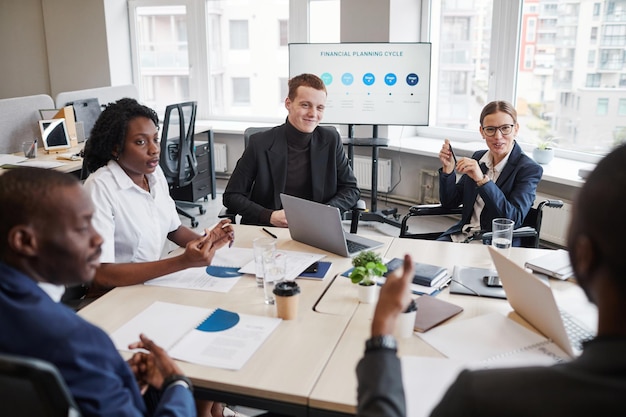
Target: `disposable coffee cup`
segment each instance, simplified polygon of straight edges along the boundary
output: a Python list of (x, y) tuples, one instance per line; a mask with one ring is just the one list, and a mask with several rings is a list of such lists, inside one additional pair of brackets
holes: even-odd
[(275, 284), (273, 291), (275, 298), (275, 302), (277, 309), (277, 316), (282, 319), (287, 320), (292, 320), (297, 318), (298, 304), (299, 295), (301, 291), (299, 285), (294, 281), (282, 281)]
[(416, 316), (417, 314), (417, 305), (415, 300), (411, 300), (411, 302), (405, 311), (399, 315), (397, 321), (394, 336), (399, 339), (402, 338), (408, 338), (413, 335)]

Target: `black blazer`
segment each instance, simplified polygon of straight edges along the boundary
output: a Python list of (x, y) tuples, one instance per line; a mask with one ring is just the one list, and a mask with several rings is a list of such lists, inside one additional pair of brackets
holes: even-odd
[[(251, 136), (249, 143), (234, 169), (223, 195), (223, 203), (228, 209), (241, 215), (243, 224), (267, 224), (271, 211), (283, 209), (279, 195), (284, 191), (287, 173), (287, 154), (286, 123)], [(348, 163), (340, 136), (334, 128), (319, 126), (314, 130), (310, 148), (312, 195), (314, 201), (336, 207), (343, 211), (351, 209), (359, 199), (360, 194), (355, 177)]]

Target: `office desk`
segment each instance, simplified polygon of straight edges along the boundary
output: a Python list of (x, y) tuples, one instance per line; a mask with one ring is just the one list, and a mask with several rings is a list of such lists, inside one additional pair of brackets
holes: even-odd
[[(291, 321), (283, 321), (241, 370), (233, 371), (180, 362), (182, 369), (193, 381), (200, 396), (237, 404), (260, 408), (290, 415), (307, 415), (309, 396), (352, 316), (351, 310), (344, 314), (319, 314), (312, 309), (334, 274), (342, 272), (351, 266), (350, 259), (328, 254), (324, 260), (332, 261), (332, 266), (324, 281), (298, 279), (302, 290), (299, 302), (298, 319)], [(101, 327), (110, 334), (156, 300), (189, 305), (225, 309), (247, 314), (275, 316), (275, 307), (264, 304), (263, 289), (257, 287), (253, 276), (243, 276), (229, 294), (139, 285), (114, 289), (79, 312), (84, 318)], [(252, 240), (257, 237), (267, 237), (260, 227), (235, 224), (236, 246), (250, 248)], [(278, 237), (278, 249), (327, 253), (291, 240), (287, 229), (271, 228)], [(389, 238), (383, 250), (386, 251), (393, 238)]]
[[(356, 401), (357, 383), (355, 369), (364, 351), (364, 343), (370, 337), (371, 322), (374, 312), (375, 304), (358, 304), (354, 314), (310, 397), (310, 416), (353, 415), (356, 411)], [(395, 238), (386, 254), (386, 258), (401, 257), (406, 253), (410, 253), (416, 262), (432, 263), (444, 266), (452, 272), (454, 265), (494, 268), (486, 246), (475, 244), (466, 244)], [(510, 305), (504, 300), (452, 294), (446, 289), (436, 297), (462, 306), (464, 311), (450, 320), (462, 320), (487, 313), (496, 312), (506, 315), (512, 313), (511, 318), (532, 329), (529, 325), (512, 312)], [(439, 352), (414, 335), (410, 338), (399, 340), (399, 355), (442, 357)], [(348, 279), (337, 278), (325, 296), (344, 297), (344, 303), (351, 303), (348, 286), (352, 285)], [(545, 250), (538, 249), (512, 248), (510, 257), (520, 264), (545, 252)], [(553, 288), (573, 284), (550, 281)]]
[[(58, 152), (46, 153), (42, 147), (37, 150), (37, 157), (33, 159), (24, 160), (32, 166), (40, 162), (44, 163), (51, 162), (56, 162), (61, 163), (64, 165), (52, 168), (58, 171), (69, 173), (72, 173), (79, 176), (82, 166), (83, 159), (81, 158), (75, 161), (57, 159), (58, 153), (67, 153), (78, 154), (82, 149), (84, 144), (82, 143), (62, 152)], [(24, 157), (24, 152), (19, 152), (13, 155)], [(0, 174), (7, 170), (0, 167)]]

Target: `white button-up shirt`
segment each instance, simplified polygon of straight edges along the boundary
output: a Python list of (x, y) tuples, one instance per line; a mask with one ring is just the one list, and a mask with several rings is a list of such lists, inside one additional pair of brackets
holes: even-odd
[(136, 185), (115, 161), (110, 161), (107, 165), (100, 168), (88, 177), (83, 185), (91, 197), (95, 207), (93, 222), (94, 227), (104, 240), (100, 262), (105, 263), (121, 263), (154, 261), (160, 258), (168, 233), (177, 229), (181, 224), (174, 202), (170, 196), (167, 181), (160, 167), (152, 174), (147, 175), (150, 188), (149, 193)]

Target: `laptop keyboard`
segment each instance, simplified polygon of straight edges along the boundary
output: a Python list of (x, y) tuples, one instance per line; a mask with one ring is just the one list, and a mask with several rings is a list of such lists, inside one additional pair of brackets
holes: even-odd
[(357, 242), (346, 239), (347, 249), (348, 247), (348, 252), (351, 253), (357, 252), (368, 248), (369, 246), (364, 244), (358, 243)]
[(571, 315), (566, 312), (562, 310), (560, 311), (563, 323), (571, 345), (573, 347), (576, 349), (582, 350), (583, 346), (582, 345), (584, 341), (590, 340), (594, 338), (594, 334), (587, 329), (583, 327), (576, 322)]

